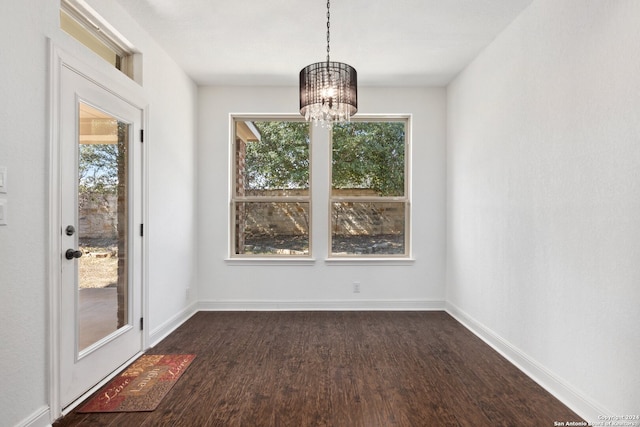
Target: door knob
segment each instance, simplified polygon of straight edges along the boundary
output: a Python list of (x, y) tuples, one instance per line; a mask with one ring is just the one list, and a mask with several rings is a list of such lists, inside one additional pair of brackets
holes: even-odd
[(81, 257), (83, 253), (79, 250), (69, 249), (65, 252), (65, 256), (67, 260), (70, 260), (74, 258), (79, 258)]

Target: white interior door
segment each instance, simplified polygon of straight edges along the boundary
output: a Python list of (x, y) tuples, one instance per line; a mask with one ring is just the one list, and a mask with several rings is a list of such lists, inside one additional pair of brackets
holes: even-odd
[(60, 339), (60, 398), (63, 409), (142, 350), (142, 172), (141, 130), (143, 111), (71, 69), (62, 66), (60, 82), (60, 223), (62, 251), (61, 258)]

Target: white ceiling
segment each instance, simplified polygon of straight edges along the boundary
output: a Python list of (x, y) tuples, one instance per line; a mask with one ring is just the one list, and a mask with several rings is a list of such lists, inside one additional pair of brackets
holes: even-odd
[[(308, 64), (326, 60), (326, 2), (322, 0), (117, 0), (199, 85), (297, 85), (299, 71)], [(357, 69), (359, 84), (399, 86), (445, 85), (530, 4), (531, 0), (332, 0), (331, 5), (331, 59), (349, 64)]]

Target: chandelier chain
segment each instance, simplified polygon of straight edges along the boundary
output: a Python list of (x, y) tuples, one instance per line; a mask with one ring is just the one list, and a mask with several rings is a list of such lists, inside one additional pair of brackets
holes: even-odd
[(329, 63), (330, 59), (330, 0), (327, 0), (327, 51), (327, 63)]

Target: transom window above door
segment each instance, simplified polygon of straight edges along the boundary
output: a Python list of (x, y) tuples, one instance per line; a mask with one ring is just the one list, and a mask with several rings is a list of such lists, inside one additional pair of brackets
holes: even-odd
[(91, 51), (128, 77), (141, 85), (141, 55), (127, 39), (83, 0), (60, 0), (60, 28), (78, 41)]

